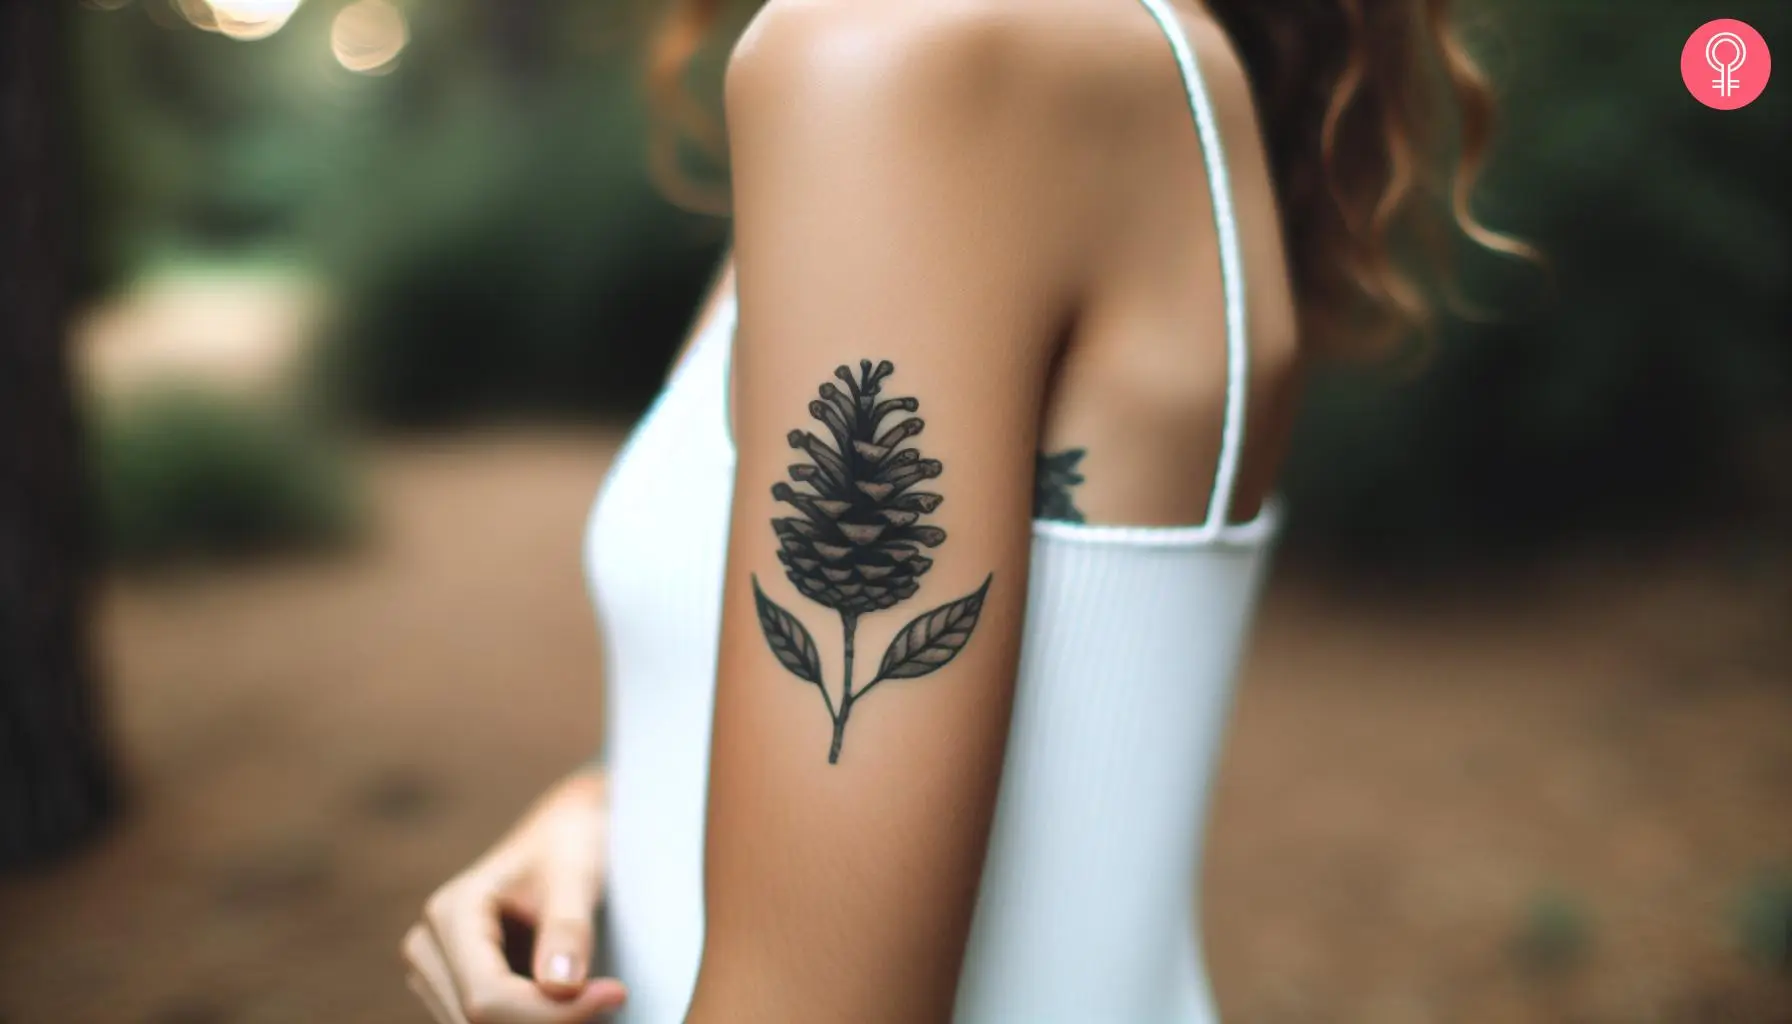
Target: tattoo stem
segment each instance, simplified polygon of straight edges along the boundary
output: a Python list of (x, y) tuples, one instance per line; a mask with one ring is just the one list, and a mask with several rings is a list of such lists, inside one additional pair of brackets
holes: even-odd
[(817, 682), (817, 688), (821, 691), (826, 709), (832, 721), (838, 722), (839, 718), (832, 701), (831, 697), (828, 693), (825, 686), (825, 682)]
[(855, 700), (863, 696), (867, 693), (878, 683), (882, 681), (885, 677), (881, 676), (876, 676), (865, 684), (854, 696)]
[[(840, 741), (846, 738), (846, 717), (853, 712), (853, 631), (858, 628), (858, 615), (850, 612), (840, 612), (840, 629), (846, 633), (846, 674), (840, 678), (840, 713), (833, 717), (833, 746), (828, 747), (828, 764), (840, 764)], [(823, 688), (823, 697), (829, 691)]]
[(854, 655), (854, 635), (858, 617), (856, 613), (841, 612), (844, 638), (844, 670), (842, 688), (842, 700), (837, 714), (834, 718), (834, 730), (828, 759), (830, 764), (837, 763), (844, 732), (854, 697), (852, 690), (852, 675)]

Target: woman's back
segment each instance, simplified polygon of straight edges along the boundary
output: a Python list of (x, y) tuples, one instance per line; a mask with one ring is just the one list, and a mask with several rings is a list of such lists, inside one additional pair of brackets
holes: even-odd
[[(1289, 419), (1296, 360), (1271, 195), (1241, 76), (1209, 24), (1189, 33), (1169, 9), (1146, 0), (1149, 18), (1125, 0), (1053, 0), (1059, 12), (962, 3), (952, 17), (993, 20), (1009, 59), (1059, 62), (1040, 104), (1079, 103), (1104, 112), (1084, 165), (1044, 167), (1015, 186), (1088, 209), (1093, 272), (1062, 340), (1042, 408), (1042, 471), (1028, 566), (1024, 627), (1001, 778), (957, 993), (957, 1021), (1209, 1021), (1213, 1012), (1200, 969), (1193, 894), (1201, 823), (1233, 684), (1274, 528), (1274, 507), (1260, 508)], [(678, 1021), (686, 1011), (703, 949), (703, 844), (720, 609), (735, 458), (728, 418), (735, 312), (731, 280), (716, 313), (615, 465), (591, 520), (587, 549), (592, 585), (607, 632), (613, 809), (609, 938), (617, 974), (631, 985), (630, 1022)], [(1195, 61), (1222, 64), (1223, 115), (1214, 118)], [(1222, 136), (1233, 175), (1209, 175)]]

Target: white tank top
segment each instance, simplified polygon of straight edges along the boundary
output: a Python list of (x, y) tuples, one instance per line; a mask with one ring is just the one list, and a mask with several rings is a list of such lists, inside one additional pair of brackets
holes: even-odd
[[(1202, 826), (1235, 678), (1278, 516), (1273, 500), (1250, 523), (1226, 523), (1244, 435), (1247, 353), (1240, 255), (1224, 159), (1210, 104), (1185, 33), (1164, 0), (1141, 0), (1166, 34), (1182, 75), (1209, 171), (1224, 287), (1229, 369), (1221, 454), (1205, 523), (1186, 527), (1104, 526), (1035, 520), (1021, 658), (1003, 774), (953, 1020), (965, 1024), (1210, 1024), (1216, 1015), (1202, 967), (1195, 893)], [(607, 753), (612, 799), (606, 926), (607, 968), (630, 987), (625, 1024), (678, 1024), (694, 990), (702, 946), (705, 803), (725, 556), (735, 459), (726, 415), (735, 305), (729, 293), (616, 458), (589, 519), (585, 555), (590, 586), (606, 635)]]

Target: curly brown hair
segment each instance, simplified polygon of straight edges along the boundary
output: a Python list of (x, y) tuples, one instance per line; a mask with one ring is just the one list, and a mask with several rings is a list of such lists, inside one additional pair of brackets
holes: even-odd
[[(1222, 25), (1246, 67), (1258, 107), (1277, 192), (1306, 346), (1339, 356), (1378, 356), (1433, 321), (1434, 303), (1412, 266), (1446, 267), (1454, 231), (1490, 250), (1531, 259), (1536, 253), (1521, 241), (1486, 227), (1469, 204), (1493, 136), (1495, 104), (1488, 78), (1458, 37), (1446, 0), (1206, 0), (1206, 7)], [(714, 155), (724, 150), (723, 134), (716, 114), (694, 98), (686, 84), (687, 71), (728, 10), (726, 0), (675, 0), (650, 48), (647, 81), (656, 126), (650, 148), (652, 175), (669, 198), (688, 209), (726, 213), (726, 190), (701, 184), (686, 171), (679, 157), (687, 141)]]

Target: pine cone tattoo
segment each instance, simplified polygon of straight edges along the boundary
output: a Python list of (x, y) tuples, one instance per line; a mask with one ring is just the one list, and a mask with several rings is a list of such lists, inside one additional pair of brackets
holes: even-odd
[(817, 687), (833, 725), (828, 763), (837, 763), (854, 704), (886, 679), (913, 679), (932, 674), (953, 661), (968, 642), (979, 620), (993, 573), (973, 592), (918, 615), (896, 633), (869, 680), (854, 688), (855, 639), (861, 615), (891, 607), (915, 595), (933, 560), (921, 553), (945, 542), (946, 530), (920, 521), (943, 503), (942, 495), (912, 488), (941, 474), (942, 464), (902, 445), (924, 429), (914, 397), (883, 398), (882, 383), (895, 371), (891, 362), (861, 360), (857, 375), (842, 365), (833, 374), (845, 388), (823, 382), (808, 412), (828, 429), (828, 438), (800, 429), (788, 434), (790, 447), (807, 453), (809, 460), (789, 466), (789, 480), (774, 484), (771, 496), (800, 513), (771, 520), (787, 577), (804, 596), (840, 615), (844, 655), (837, 703), (825, 683), (820, 651), (805, 623), (762, 591), (756, 576), (752, 581), (755, 609), (770, 652), (791, 675)]
[(789, 433), (790, 447), (807, 452), (812, 461), (789, 466), (792, 483), (778, 482), (771, 495), (802, 514), (772, 521), (781, 546), (778, 556), (793, 584), (809, 599), (852, 616), (886, 608), (913, 595), (933, 562), (919, 550), (939, 546), (946, 538), (945, 530), (919, 522), (943, 502), (941, 495), (910, 488), (941, 473), (940, 461), (921, 458), (917, 449), (900, 445), (923, 430), (923, 419), (905, 414), (887, 428), (882, 425), (894, 415), (914, 413), (919, 403), (912, 397), (880, 399), (883, 381), (894, 372), (892, 363), (861, 361), (857, 379), (845, 365), (834, 371), (846, 390), (830, 382), (820, 385), (819, 398), (808, 405), (811, 415), (827, 427), (833, 443), (804, 430)]

